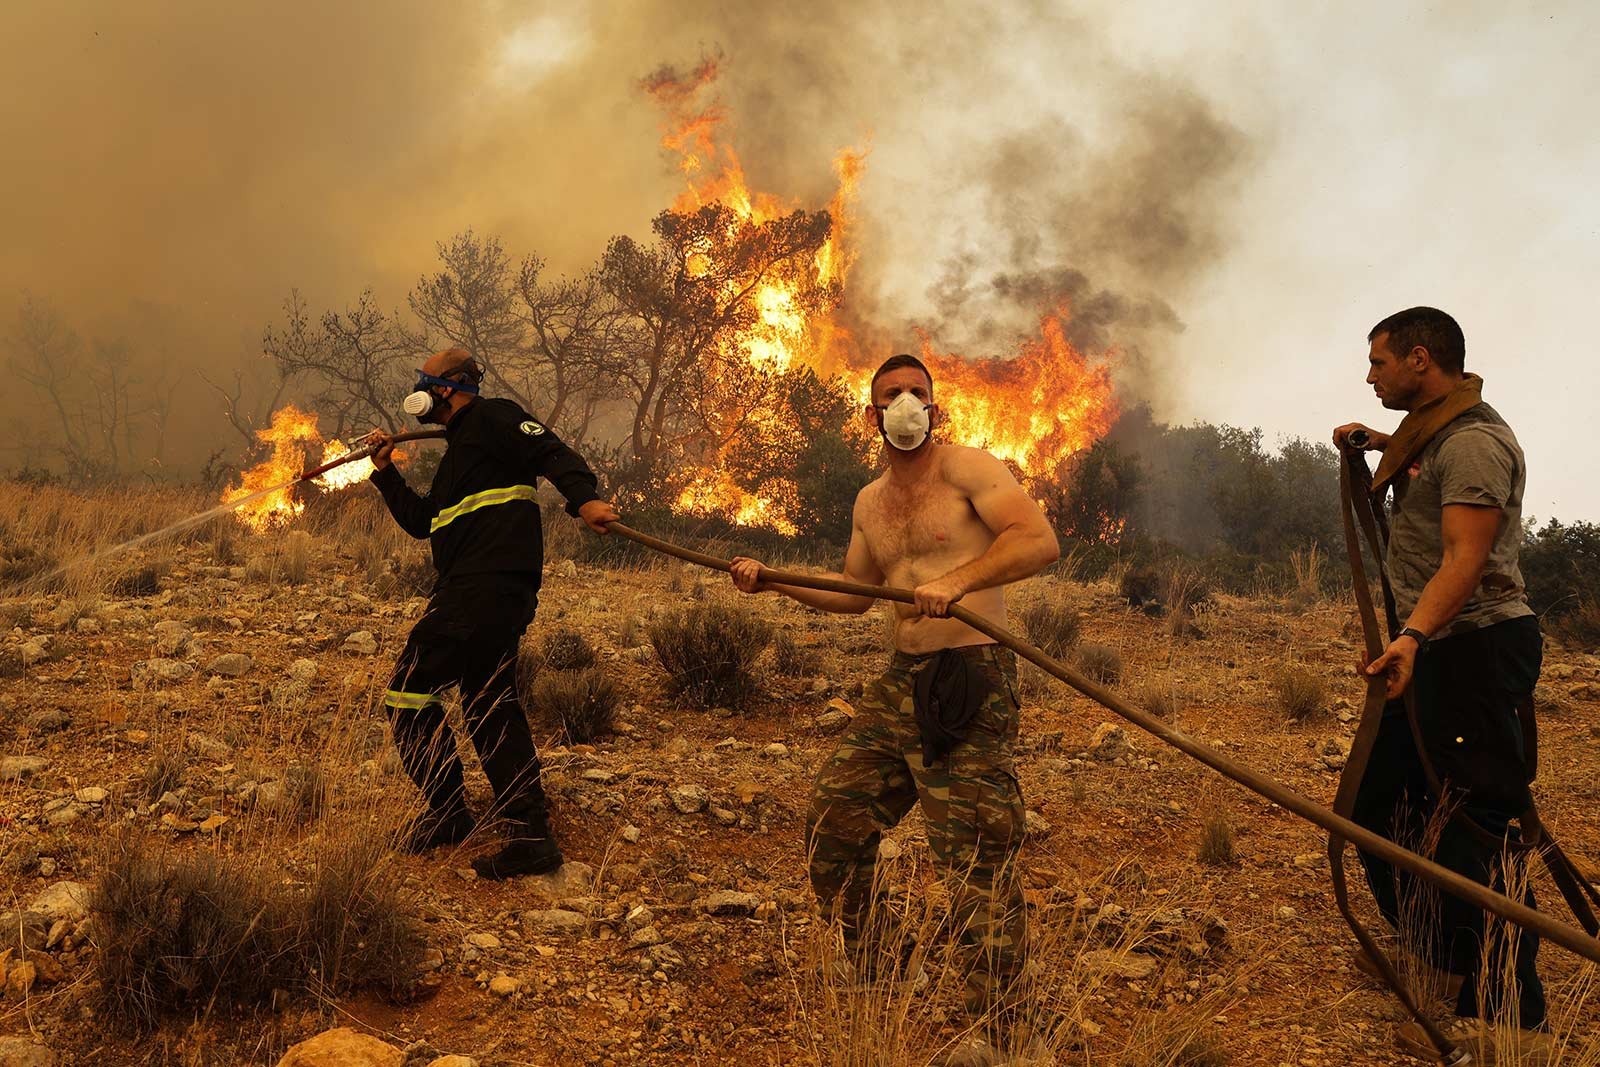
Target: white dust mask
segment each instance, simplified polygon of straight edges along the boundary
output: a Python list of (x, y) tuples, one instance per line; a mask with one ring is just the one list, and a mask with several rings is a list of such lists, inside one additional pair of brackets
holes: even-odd
[(913, 451), (919, 448), (928, 437), (930, 426), (930, 407), (910, 392), (902, 392), (890, 403), (880, 409), (879, 421), (882, 434), (887, 442), (894, 447), (903, 451)]

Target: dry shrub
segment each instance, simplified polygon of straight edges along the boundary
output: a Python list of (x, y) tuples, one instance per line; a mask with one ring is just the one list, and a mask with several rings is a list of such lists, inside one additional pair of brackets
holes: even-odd
[[(1079, 890), (1046, 891), (1028, 911), (1030, 971), (1037, 977), (1015, 989), (1014, 1004), (969, 1021), (957, 1007), (968, 973), (966, 956), (950, 951), (958, 935), (952, 913), (924, 892), (919, 855), (909, 852), (893, 863), (893, 884), (880, 885), (865, 922), (864, 950), (854, 956), (844, 950), (839, 919), (813, 924), (791, 957), (797, 1062), (823, 1067), (922, 1067), (956, 1051), (956, 1044), (978, 1035), (996, 1044), (1000, 1059), (983, 1061), (1033, 1067), (1058, 1063), (1102, 1063), (1130, 1067), (1213, 1067), (1217, 1050), (1209, 1038), (1217, 1015), (1231, 1010), (1241, 994), (1242, 978), (1211, 984), (1189, 1004), (1170, 1003), (1158, 1011), (1142, 1012), (1133, 1027), (1100, 1029), (1108, 1002), (1125, 997), (1123, 968), (1156, 966), (1149, 983), (1157, 988), (1181, 983), (1181, 965), (1172, 949), (1173, 928), (1158, 925), (1160, 915), (1191, 914), (1181, 890), (1168, 894), (1159, 910), (1123, 908), (1111, 886), (1098, 884), (1082, 890), (1097, 900), (1119, 905), (1121, 916), (1108, 919), (1072, 904)], [(962, 1019), (953, 1032), (946, 1020)]]
[(1174, 687), (1152, 682), (1143, 689), (1141, 696), (1141, 706), (1147, 711), (1159, 718), (1166, 720), (1174, 720), (1181, 710), (1181, 702), (1178, 693)]
[(314, 819), (322, 813), (327, 805), (329, 793), (329, 777), (321, 766), (314, 764), (295, 764), (286, 768), (282, 780), (282, 814), (295, 818)]
[(1062, 659), (1078, 644), (1081, 636), (1082, 616), (1062, 590), (1052, 589), (1041, 596), (1024, 604), (1018, 615), (1030, 642), (1052, 657)]
[(541, 673), (532, 683), (528, 699), (532, 709), (547, 720), (559, 726), (568, 744), (586, 744), (613, 733), (620, 699), (618, 691), (602, 670), (591, 668), (575, 670), (552, 670)]
[(536, 668), (568, 672), (586, 670), (596, 663), (596, 652), (587, 639), (575, 630), (559, 629), (545, 635), (539, 645), (536, 655)]
[(1584, 600), (1575, 608), (1559, 616), (1552, 627), (1560, 637), (1579, 648), (1592, 649), (1600, 647), (1600, 600)]
[(1301, 611), (1307, 610), (1322, 600), (1322, 571), (1326, 560), (1317, 544), (1313, 543), (1306, 548), (1293, 550), (1289, 560), (1295, 584), (1288, 597), (1290, 608)]
[(1168, 569), (1165, 582), (1165, 606), (1168, 611), (1168, 632), (1175, 637), (1204, 637), (1195, 618), (1213, 604), (1213, 592), (1209, 581), (1200, 572), (1175, 564)]
[(745, 608), (709, 599), (664, 617), (650, 626), (649, 637), (659, 661), (669, 675), (668, 688), (673, 695), (686, 698), (705, 709), (721, 706), (740, 708), (756, 690), (755, 662), (773, 638), (773, 627)]
[(1295, 721), (1305, 721), (1325, 712), (1327, 708), (1327, 692), (1325, 680), (1319, 672), (1295, 663), (1286, 663), (1278, 666), (1270, 682), (1277, 709)]
[(230, 567), (239, 565), (244, 561), (239, 536), (241, 524), (232, 516), (226, 516), (214, 524), (210, 545), (213, 559), (217, 565)]
[(224, 854), (207, 850), (186, 851), (128, 831), (109, 840), (99, 863), (92, 894), (97, 1006), (104, 1019), (140, 1030), (151, 1029), (162, 1017), (181, 1013), (206, 1014), (214, 1005), (268, 1006), (276, 991), (310, 990), (326, 994), (374, 984), (394, 993), (410, 986), (426, 948), (414, 903), (401, 892), (398, 873), (389, 863), (390, 844), (379, 835), (350, 833), (324, 840), (306, 877), (286, 880), (281, 866), (258, 853)]
[(289, 532), (285, 539), (283, 548), (281, 577), (290, 584), (296, 586), (304, 584), (309, 574), (312, 543), (310, 535), (301, 529)]
[(775, 672), (782, 677), (792, 678), (813, 676), (820, 672), (822, 665), (820, 653), (816, 649), (804, 647), (798, 644), (790, 634), (784, 632), (777, 634), (772, 647), (772, 664)]
[(1119, 582), (1119, 591), (1130, 607), (1157, 612), (1163, 608), (1160, 599), (1165, 583), (1161, 574), (1155, 567), (1147, 564), (1130, 565), (1124, 572)]
[(1203, 818), (1197, 856), (1200, 862), (1209, 866), (1232, 866), (1237, 863), (1234, 828), (1226, 812), (1219, 806), (1208, 811)]
[(183, 777), (188, 767), (188, 756), (180, 747), (164, 745), (155, 749), (142, 774), (144, 794), (148, 800), (153, 802), (166, 792), (174, 791), (181, 786)]
[(1077, 658), (1079, 669), (1092, 680), (1104, 685), (1114, 685), (1120, 681), (1122, 669), (1122, 659), (1119, 651), (1107, 645), (1089, 643), (1078, 647)]

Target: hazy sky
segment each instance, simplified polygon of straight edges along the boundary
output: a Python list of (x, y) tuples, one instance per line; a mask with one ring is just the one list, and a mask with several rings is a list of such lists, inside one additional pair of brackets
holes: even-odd
[[(1309, 3), (920, 5), (834, 2), (810, 5), (415, 3), (205, 5), (171, 0), (138, 4), (10, 4), (0, 16), (0, 127), (8, 162), (0, 173), (0, 313), (8, 321), (23, 290), (50, 301), (83, 332), (131, 335), (145, 358), (215, 370), (251, 358), (262, 328), (293, 285), (315, 306), (342, 305), (370, 284), (391, 307), (431, 264), (434, 243), (467, 226), (501, 235), (514, 255), (538, 250), (558, 269), (582, 269), (615, 233), (641, 234), (678, 189), (638, 79), (662, 63), (689, 65), (710, 49), (724, 54), (721, 90), (754, 185), (819, 207), (831, 191), (830, 157), (843, 146), (868, 146), (850, 311), (892, 337), (935, 325), (943, 348), (988, 353), (1028, 309), (1000, 298), (1072, 269), (1111, 299), (1108, 334), (1134, 351), (1125, 380), (1168, 420), (1211, 419), (1322, 439), (1337, 420), (1390, 421), (1363, 384), (1366, 329), (1388, 312), (1422, 302), (1449, 309), (1466, 329), (1469, 364), (1523, 440), (1529, 459), (1528, 512), (1600, 520), (1600, 486), (1585, 463), (1599, 438), (1592, 409), (1600, 387), (1587, 315), (1600, 269), (1600, 136), (1592, 117), (1600, 91), (1597, 5)], [(193, 387), (186, 435), (195, 442), (222, 436), (206, 389)]]

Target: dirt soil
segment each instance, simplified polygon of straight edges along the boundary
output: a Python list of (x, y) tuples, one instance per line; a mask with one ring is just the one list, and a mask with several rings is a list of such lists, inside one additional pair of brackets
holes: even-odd
[[(433, 1052), (471, 1055), (484, 1065), (846, 1062), (800, 1021), (805, 947), (818, 925), (804, 873), (801, 825), (812, 774), (835, 740), (827, 708), (845, 709), (886, 658), (883, 617), (828, 617), (768, 595), (748, 603), (821, 658), (814, 676), (765, 675), (758, 701), (739, 714), (675, 706), (643, 636), (651, 617), (685, 600), (729, 595), (724, 580), (675, 566), (609, 570), (553, 560), (530, 640), (563, 626), (585, 634), (624, 696), (617, 735), (592, 746), (560, 747), (549, 723), (538, 723), (559, 836), (571, 865), (559, 879), (475, 880), (466, 860), (496, 845), (492, 828), (459, 851), (396, 859), (438, 954), (423, 1000), (397, 1005), (369, 990), (321, 997), (298, 991), (260, 1009), (206, 1008), (206, 991), (151, 1035), (126, 1034), (95, 1014), (94, 925), (70, 910), (31, 989), (0, 998), (0, 1035), (33, 1033), (67, 1064), (274, 1063), (288, 1045), (336, 1025), (364, 1027), (424, 1062)], [(401, 808), (413, 798), (388, 742), (376, 698), (422, 600), (373, 581), (345, 547), (316, 540), (303, 585), (263, 568), (219, 565), (206, 543), (185, 544), (151, 596), (71, 602), (44, 597), (0, 601), (12, 669), (0, 678), (0, 757), (15, 761), (0, 787), (0, 912), (20, 913), (58, 882), (94, 883), (99, 841), (125, 826), (181, 848), (292, 866), (317, 835)], [(1128, 751), (1088, 749), (1110, 712), (1040, 675), (1024, 677), (1019, 775), (1031, 814), (1025, 861), (1029, 898), (1042, 924), (1056, 901), (1095, 915), (1215, 917), (1217, 938), (1192, 953), (1140, 949), (1158, 965), (1111, 976), (1084, 1005), (1084, 1042), (1060, 1063), (1129, 1062), (1114, 1043), (1150, 1019), (1203, 1008), (1194, 1054), (1141, 1062), (1322, 1065), (1414, 1063), (1391, 1043), (1399, 1006), (1352, 966), (1353, 940), (1333, 907), (1323, 833), (1128, 726)], [(1110, 584), (1035, 578), (1015, 596), (1066, 595), (1082, 610), (1084, 639), (1120, 652), (1123, 692), (1174, 694), (1182, 729), (1325, 804), (1354, 730), (1356, 632), (1349, 606), (1221, 598), (1197, 620), (1202, 636), (1172, 637), (1167, 621), (1129, 609)], [(1540, 794), (1548, 820), (1583, 863), (1600, 854), (1600, 657), (1550, 643), (1544, 669)], [(1286, 663), (1307, 666), (1328, 685), (1324, 711), (1298, 723), (1276, 710), (1271, 680)], [(281, 795), (290, 767), (326, 764), (333, 794), (321, 816), (287, 810)], [(925, 841), (916, 814), (889, 840), (902, 883), (922, 893)], [(1206, 819), (1224, 818), (1234, 831), (1235, 863), (1209, 866), (1197, 857)], [(1540, 955), (1557, 1019), (1578, 968), (1560, 949)], [(170, 789), (151, 797), (146, 778), (155, 760), (179, 760)], [(1592, 1003), (1570, 1026), (1600, 1034)], [(481, 809), (488, 789), (473, 764), (469, 784)], [(1560, 897), (1543, 881), (1539, 898), (1554, 912)]]

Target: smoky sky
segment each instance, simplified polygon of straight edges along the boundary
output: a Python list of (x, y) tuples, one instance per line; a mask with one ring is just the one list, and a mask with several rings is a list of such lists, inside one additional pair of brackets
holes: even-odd
[[(176, 448), (191, 465), (228, 440), (208, 378), (260, 364), (259, 334), (292, 288), (313, 307), (343, 307), (370, 286), (383, 306), (402, 308), (406, 292), (433, 263), (435, 244), (466, 228), (501, 237), (512, 254), (540, 253), (555, 271), (584, 270), (616, 233), (640, 235), (681, 186), (660, 146), (659, 116), (638, 84), (653, 69), (721, 56), (717, 92), (752, 185), (815, 208), (833, 193), (832, 155), (848, 147), (869, 152), (851, 232), (858, 255), (844, 312), (885, 345), (905, 346), (920, 328), (943, 350), (1003, 356), (1056, 299), (1074, 307), (1074, 341), (1136, 351), (1125, 372), (1134, 390), (1155, 389), (1148, 367), (1180, 336), (1188, 287), (1229, 244), (1233, 179), (1250, 159), (1251, 143), (1200, 93), (1171, 71), (1153, 72), (1107, 46), (1093, 18), (1050, 5), (826, 3), (781, 6), (714, 3), (209, 5), (158, 1), (150, 4), (11, 5), (0, 20), (6, 84), (0, 119), (9, 162), (0, 175), (5, 241), (0, 248), (0, 314), (9, 325), (24, 294), (47, 304), (84, 337), (124, 340), (138, 364), (180, 373)], [(45, 414), (26, 410), (21, 421), (45, 433)]]

